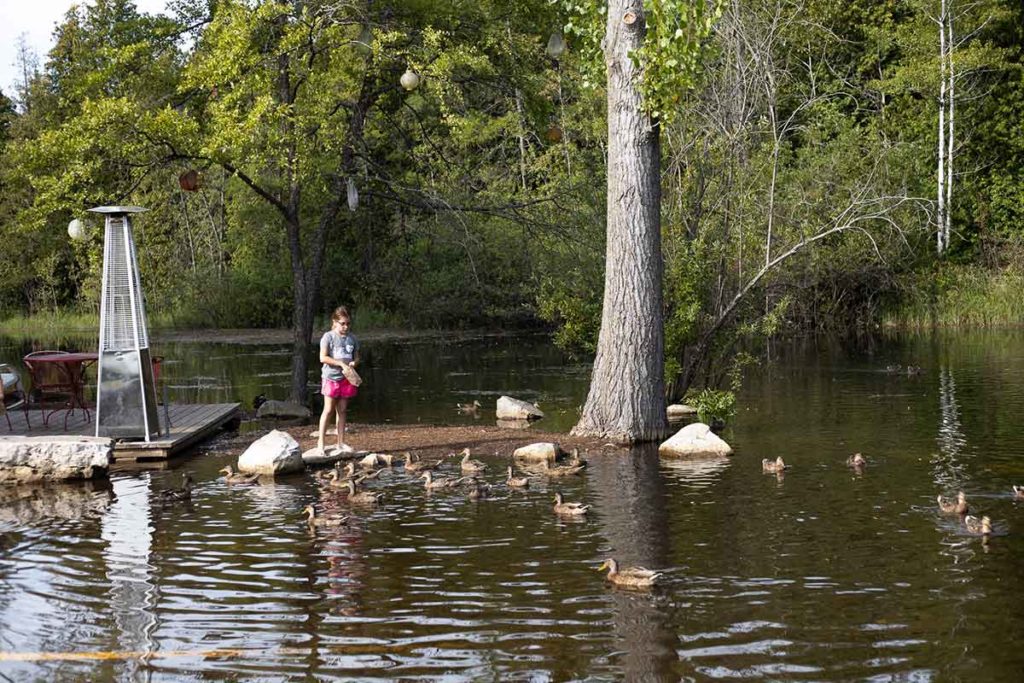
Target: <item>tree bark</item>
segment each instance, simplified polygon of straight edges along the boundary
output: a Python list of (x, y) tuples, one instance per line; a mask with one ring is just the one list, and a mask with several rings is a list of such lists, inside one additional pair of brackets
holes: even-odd
[(945, 25), (947, 14), (947, 7), (946, 0), (940, 0), (940, 14), (938, 18), (940, 45), (940, 76), (939, 99), (937, 179), (937, 252), (940, 256), (948, 245), (945, 242), (946, 208), (945, 175), (945, 141), (946, 125), (945, 121), (947, 80), (946, 75), (946, 32)]
[(621, 443), (630, 443), (661, 438), (667, 433), (664, 387), (664, 335), (662, 285), (663, 267), (660, 224), (660, 150), (658, 125), (644, 110), (640, 88), (643, 70), (630, 59), (629, 52), (639, 49), (646, 32), (642, 0), (609, 0), (604, 48), (607, 71), (608, 135), (607, 225), (606, 266), (602, 321), (589, 393), (574, 435), (594, 435)]

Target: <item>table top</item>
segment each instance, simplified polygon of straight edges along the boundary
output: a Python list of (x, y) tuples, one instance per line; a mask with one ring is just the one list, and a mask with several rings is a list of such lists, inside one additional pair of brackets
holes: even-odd
[(98, 358), (98, 353), (94, 352), (76, 352), (74, 353), (60, 353), (42, 354), (24, 358), (23, 360), (30, 363), (35, 363), (39, 362), (46, 363), (82, 363), (90, 361), (96, 361)]

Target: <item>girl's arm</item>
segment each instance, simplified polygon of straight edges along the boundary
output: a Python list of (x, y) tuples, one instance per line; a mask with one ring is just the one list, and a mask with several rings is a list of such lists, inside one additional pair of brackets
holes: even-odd
[(322, 364), (337, 366), (343, 368), (343, 363), (331, 357), (327, 350), (326, 345), (320, 345), (320, 351), (319, 358)]
[(357, 347), (354, 353), (352, 362), (350, 363), (351, 367), (355, 368), (355, 367), (360, 360), (360, 353)]

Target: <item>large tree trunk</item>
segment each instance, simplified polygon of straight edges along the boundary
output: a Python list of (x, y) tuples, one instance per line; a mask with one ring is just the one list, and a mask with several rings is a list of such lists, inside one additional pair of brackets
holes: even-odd
[(642, 0), (609, 0), (604, 48), (607, 71), (608, 135), (607, 238), (605, 285), (601, 327), (588, 398), (573, 434), (595, 435), (622, 443), (655, 440), (667, 434), (664, 388), (664, 345), (662, 291), (663, 268), (660, 227), (660, 150), (658, 125), (645, 113), (639, 88), (643, 71), (628, 57), (630, 52), (639, 49), (646, 31)]

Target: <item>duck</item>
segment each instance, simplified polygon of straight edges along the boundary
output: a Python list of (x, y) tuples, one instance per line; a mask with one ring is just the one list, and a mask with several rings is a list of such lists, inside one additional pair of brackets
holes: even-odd
[(310, 527), (333, 527), (345, 525), (348, 520), (348, 516), (328, 518), (316, 516), (314, 506), (308, 504), (303, 510), (304, 514), (308, 515), (307, 522)]
[(591, 506), (577, 502), (565, 502), (562, 492), (556, 492), (554, 498), (554, 504), (553, 509), (556, 514), (567, 516), (582, 516), (587, 514)]
[(511, 465), (507, 467), (507, 475), (506, 484), (512, 488), (529, 488), (529, 481), (528, 477), (515, 477), (514, 474), (513, 468)]
[(846, 462), (847, 466), (853, 468), (858, 469), (865, 466), (867, 462), (863, 455), (858, 452), (848, 457)]
[(403, 454), (405, 459), (404, 469), (409, 472), (416, 473), (434, 469), (435, 468), (442, 464), (443, 460), (438, 460), (432, 463), (428, 463), (423, 461), (417, 456), (407, 452)]
[(778, 473), (790, 468), (790, 466), (786, 464), (781, 456), (778, 456), (774, 462), (768, 459), (762, 459), (762, 471), (765, 473)]
[(580, 473), (585, 469), (585, 465), (577, 464), (556, 465), (552, 466), (546, 459), (541, 462), (541, 472), (550, 477), (559, 477), (576, 475)]
[(183, 484), (181, 488), (173, 489), (168, 489), (161, 491), (160, 498), (163, 503), (169, 503), (190, 501), (192, 488), (194, 482), (189, 472), (184, 472), (182, 478)]
[(643, 567), (624, 567), (620, 569), (617, 561), (613, 558), (608, 558), (598, 567), (598, 571), (609, 570), (605, 580), (615, 585), (627, 587), (642, 588), (654, 586), (663, 574)]
[(259, 477), (259, 473), (247, 474), (241, 472), (235, 473), (229, 464), (218, 471), (225, 474), (224, 479), (227, 484), (248, 484), (255, 483)]
[(1015, 499), (1024, 500), (1024, 486), (1013, 485), (1012, 488), (1014, 495)]
[(486, 469), (486, 465), (481, 461), (471, 459), (471, 451), (467, 446), (461, 453), (462, 457), (461, 464), (461, 471), (465, 474), (470, 474), (481, 473)]
[(567, 466), (585, 468), (588, 466), (588, 462), (580, 457), (579, 453), (579, 449), (574, 447), (567, 462)]
[(363, 504), (378, 504), (385, 495), (382, 493), (376, 493), (368, 491), (357, 491), (355, 481), (350, 479), (346, 482), (348, 490), (347, 500), (352, 503)]
[(992, 526), (990, 517), (986, 515), (979, 518), (967, 514), (963, 519), (964, 526), (968, 532), (973, 534), (988, 535), (992, 533)]
[(479, 500), (488, 498), (491, 486), (488, 484), (480, 482), (475, 482), (475, 484), (467, 495), (469, 500)]
[(944, 514), (956, 514), (962, 517), (968, 514), (969, 508), (964, 491), (959, 491), (955, 500), (944, 499), (940, 494), (936, 499), (941, 512)]
[(445, 477), (434, 480), (431, 470), (427, 470), (422, 474), (421, 478), (425, 480), (425, 489), (429, 491), (454, 488), (465, 481), (472, 477), (465, 477), (454, 479)]
[(473, 415), (477, 414), (479, 410), (482, 406), (478, 400), (474, 400), (471, 404), (456, 403), (456, 409), (458, 413), (463, 414)]

